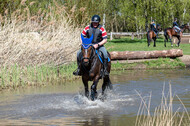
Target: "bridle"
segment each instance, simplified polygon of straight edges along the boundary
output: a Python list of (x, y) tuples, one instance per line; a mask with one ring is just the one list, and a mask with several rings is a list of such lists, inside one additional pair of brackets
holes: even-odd
[(83, 63), (85, 58), (86, 60), (87, 58), (88, 62), (91, 62), (95, 55), (94, 56), (95, 49), (92, 44), (91, 44), (86, 47), (85, 48), (84, 44), (82, 44), (82, 47), (85, 51), (86, 54), (88, 52), (88, 48), (92, 47), (91, 48), (91, 50), (90, 57), (82, 57), (82, 61)]

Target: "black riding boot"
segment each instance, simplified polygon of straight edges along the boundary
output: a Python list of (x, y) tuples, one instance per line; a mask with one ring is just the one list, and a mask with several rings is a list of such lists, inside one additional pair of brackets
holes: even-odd
[(77, 62), (78, 67), (73, 73), (73, 75), (79, 76), (83, 75), (81, 73), (80, 67), (80, 64), (78, 60)]
[(107, 71), (108, 65), (108, 59), (104, 59), (104, 76), (109, 76), (109, 72)]

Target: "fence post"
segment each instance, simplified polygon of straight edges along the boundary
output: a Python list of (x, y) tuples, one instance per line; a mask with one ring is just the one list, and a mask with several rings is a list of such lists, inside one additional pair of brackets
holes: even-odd
[(134, 33), (132, 31), (131, 39), (134, 40)]
[(112, 31), (110, 34), (110, 40), (114, 39), (112, 37)]

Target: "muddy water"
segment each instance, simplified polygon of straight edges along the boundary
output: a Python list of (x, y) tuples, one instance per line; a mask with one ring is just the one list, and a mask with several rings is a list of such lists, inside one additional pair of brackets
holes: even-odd
[[(113, 84), (114, 90), (108, 93), (107, 99), (103, 102), (101, 100), (91, 101), (83, 96), (83, 86), (81, 80), (77, 80), (66, 84), (58, 84), (40, 87), (33, 87), (20, 89), (13, 91), (5, 91), (1, 92), (0, 97), (0, 125), (68, 125), (91, 126), (89, 125), (98, 126), (104, 125), (107, 126), (113, 126), (117, 125), (122, 126), (132, 126), (134, 125), (139, 106), (142, 99), (139, 97), (138, 92), (145, 101), (149, 98), (151, 93), (151, 111), (161, 103), (161, 97), (164, 86), (164, 91), (167, 95), (169, 88), (170, 83), (172, 87), (172, 91), (173, 95), (178, 95), (183, 102), (187, 110), (190, 114), (190, 69), (185, 69), (181, 70), (161, 70), (139, 71), (126, 71), (120, 72), (116, 71), (111, 73), (111, 80)], [(177, 98), (175, 98), (173, 104), (173, 111), (184, 111), (183, 107)], [(100, 82), (98, 92), (102, 91), (100, 88), (102, 82)]]

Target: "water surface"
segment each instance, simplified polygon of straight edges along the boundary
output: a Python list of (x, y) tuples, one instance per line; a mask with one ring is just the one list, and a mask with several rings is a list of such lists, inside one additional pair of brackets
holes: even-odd
[[(93, 126), (104, 125), (108, 126), (121, 125), (130, 126), (134, 125), (140, 104), (142, 100), (148, 101), (151, 95), (151, 109), (153, 113), (155, 107), (156, 107), (161, 103), (162, 91), (164, 90), (166, 97), (168, 94), (169, 88), (169, 84), (171, 84), (173, 96), (178, 95), (183, 102), (186, 107), (187, 111), (190, 112), (190, 69), (177, 69), (175, 70), (169, 70), (129, 71), (115, 71), (111, 73), (111, 81), (112, 81), (114, 90), (107, 93), (107, 98), (104, 102), (100, 100), (91, 101), (84, 97), (83, 85), (81, 80), (72, 81), (65, 84), (60, 84), (50, 85), (39, 87), (31, 87), (20, 89), (13, 91), (5, 91), (1, 92), (0, 97), (0, 125), (69, 125), (77, 125), (86, 126), (95, 125)], [(173, 104), (173, 111), (179, 110), (180, 111), (184, 111), (183, 107), (177, 98), (175, 97)], [(101, 89), (101, 80), (98, 87), (98, 91), (100, 95)]]

